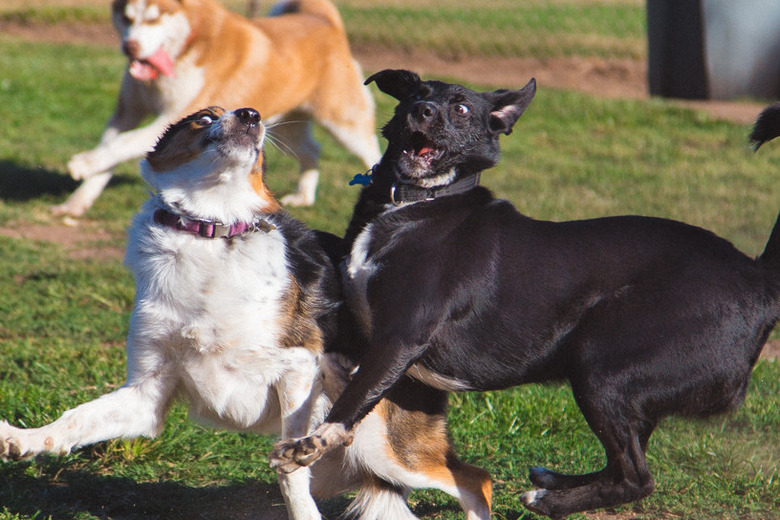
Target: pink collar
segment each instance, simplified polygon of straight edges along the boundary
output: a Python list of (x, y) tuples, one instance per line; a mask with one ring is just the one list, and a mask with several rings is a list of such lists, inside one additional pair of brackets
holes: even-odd
[(175, 213), (163, 208), (159, 208), (154, 213), (154, 221), (159, 224), (169, 227), (173, 229), (211, 239), (216, 238), (224, 238), (229, 239), (248, 232), (263, 231), (267, 233), (277, 228), (265, 219), (258, 219), (252, 222), (238, 222), (229, 226), (216, 221), (200, 220), (190, 218), (180, 214)]

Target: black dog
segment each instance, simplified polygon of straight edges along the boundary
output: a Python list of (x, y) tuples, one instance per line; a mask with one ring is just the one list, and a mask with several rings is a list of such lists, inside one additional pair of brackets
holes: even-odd
[(500, 133), (508, 134), (535, 94), (534, 80), (521, 90), (477, 93), (457, 85), (421, 80), (414, 72), (386, 70), (368, 79), (401, 102), (383, 132), (389, 147), (358, 202), (346, 237), (352, 244), (347, 266), (350, 305), (370, 339), (359, 369), (321, 427), (311, 437), (278, 445), (274, 463), (286, 470), (310, 463), (329, 450), (350, 440), (352, 428), (404, 374), (445, 390), (496, 390), (527, 383), (568, 379), (579, 407), (606, 451), (607, 463), (603, 470), (583, 475), (567, 475), (533, 467), (529, 479), (540, 489), (523, 494), (528, 509), (554, 518), (640, 499), (654, 490), (645, 459), (646, 444), (660, 419), (668, 415), (705, 416), (733, 409), (743, 402), (752, 368), (780, 313), (780, 218), (762, 255), (755, 261), (708, 231), (670, 220), (632, 216), (557, 223), (532, 220), (476, 185), (480, 172), (498, 162)]

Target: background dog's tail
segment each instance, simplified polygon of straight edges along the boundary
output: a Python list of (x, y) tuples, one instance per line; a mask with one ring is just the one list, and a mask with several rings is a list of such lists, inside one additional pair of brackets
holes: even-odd
[(342, 19), (336, 7), (329, 0), (282, 0), (274, 5), (269, 12), (269, 16), (277, 16), (287, 14), (303, 13), (320, 17), (325, 19), (332, 25), (344, 31), (344, 27)]
[(769, 141), (780, 135), (780, 103), (776, 103), (765, 108), (758, 117), (750, 136), (750, 140), (755, 152), (765, 142)]

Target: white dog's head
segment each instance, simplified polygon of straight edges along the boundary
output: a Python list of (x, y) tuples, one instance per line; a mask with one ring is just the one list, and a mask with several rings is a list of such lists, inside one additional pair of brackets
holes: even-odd
[(129, 72), (133, 78), (143, 81), (153, 81), (161, 75), (172, 76), (175, 72), (175, 59), (184, 48), (190, 37), (192, 28), (179, 0), (114, 0), (112, 9), (114, 25), (121, 39), (122, 50), (129, 59)]
[(258, 112), (248, 107), (228, 112), (220, 107), (208, 107), (182, 119), (169, 127), (141, 165), (141, 175), (158, 193), (166, 204), (174, 206), (192, 216), (217, 220), (226, 223), (250, 219), (259, 212), (275, 211), (279, 206), (264, 183), (263, 158), (263, 146), (265, 131)]

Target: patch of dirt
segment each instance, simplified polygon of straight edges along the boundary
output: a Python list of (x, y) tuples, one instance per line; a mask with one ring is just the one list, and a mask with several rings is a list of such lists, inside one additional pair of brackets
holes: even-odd
[(761, 358), (766, 359), (772, 360), (776, 360), (780, 358), (780, 340), (774, 340), (768, 342), (764, 347), (761, 354)]
[(75, 220), (69, 218), (47, 224), (38, 224), (13, 222), (0, 228), (0, 236), (58, 244), (64, 247), (70, 258), (81, 260), (85, 259), (114, 261), (123, 259), (124, 249), (119, 247), (107, 245), (104, 243), (116, 238), (96, 223), (85, 219)]
[[(400, 52), (373, 48), (356, 48), (354, 53), (359, 62), (368, 70), (380, 70), (386, 68), (408, 68), (424, 76), (440, 76), (463, 79), (475, 83), (513, 88), (522, 87), (531, 77), (535, 77), (539, 88), (571, 89), (606, 98), (633, 99), (650, 99), (647, 75), (647, 64), (644, 60), (621, 59), (609, 59), (593, 57), (560, 57), (543, 59), (512, 57), (476, 57), (453, 60), (444, 59), (434, 53), (423, 51)], [(769, 103), (705, 100), (707, 101), (667, 100), (672, 103), (705, 112), (712, 118), (748, 125), (753, 123), (760, 112)]]
[(37, 23), (17, 23), (9, 21), (0, 21), (0, 35), (10, 36), (27, 41), (36, 41), (63, 44), (68, 43), (84, 45), (113, 46), (119, 51), (119, 39), (111, 24), (96, 24), (84, 23), (80, 24), (66, 23), (50, 25)]

